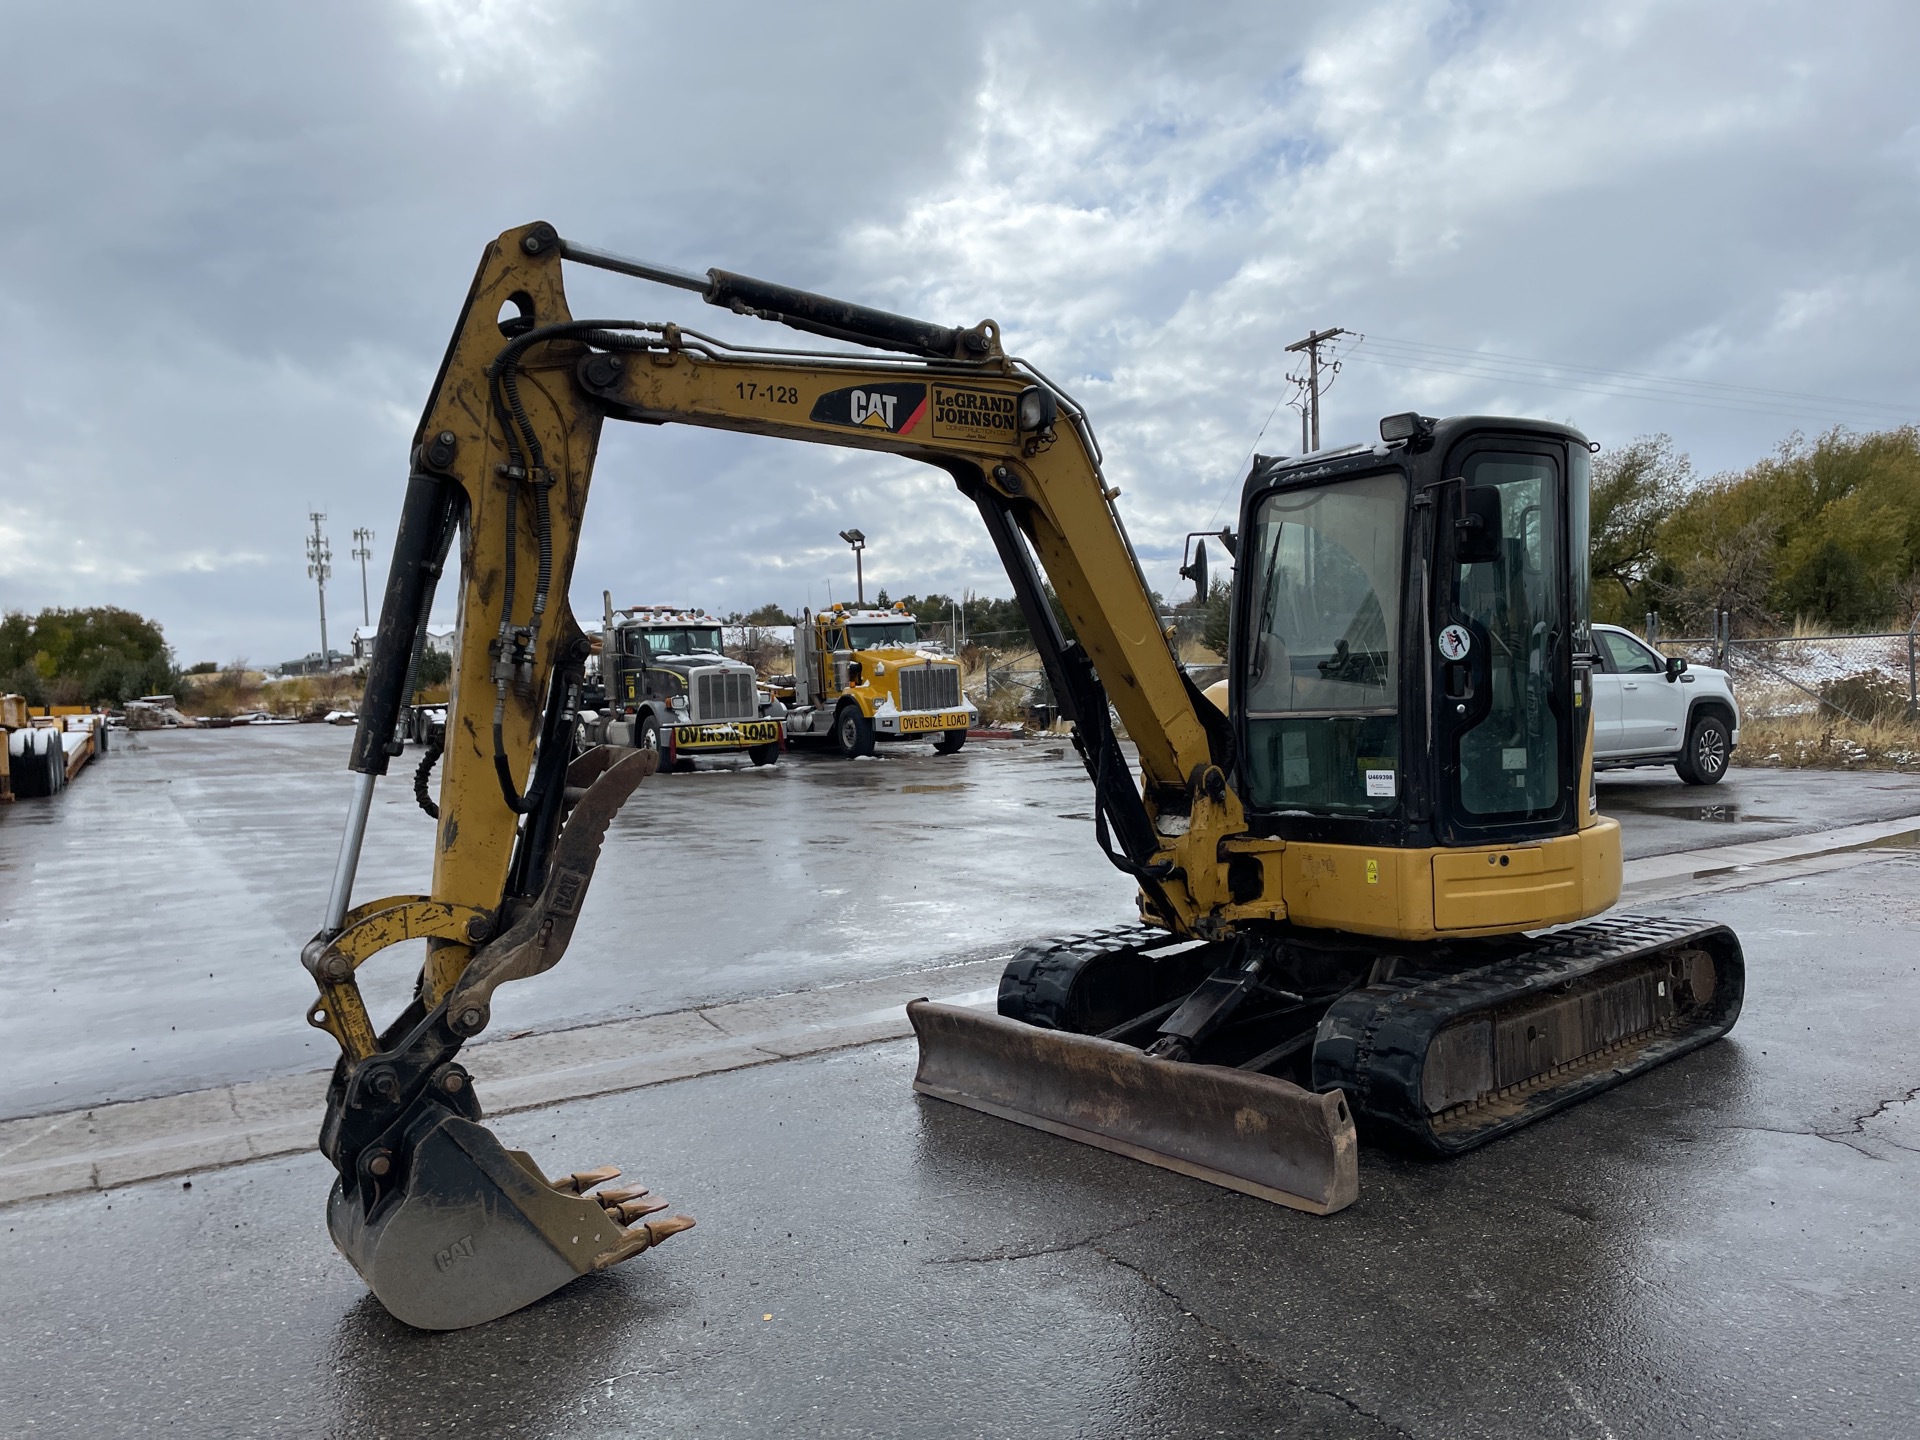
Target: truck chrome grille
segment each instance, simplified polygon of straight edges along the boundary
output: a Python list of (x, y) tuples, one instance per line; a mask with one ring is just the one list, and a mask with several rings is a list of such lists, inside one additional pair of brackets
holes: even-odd
[(694, 720), (704, 723), (749, 720), (758, 717), (758, 701), (756, 679), (750, 670), (715, 669), (697, 670), (692, 675), (693, 686)]
[(905, 711), (931, 711), (955, 709), (961, 704), (961, 687), (958, 667), (950, 665), (925, 665), (900, 670), (901, 709)]

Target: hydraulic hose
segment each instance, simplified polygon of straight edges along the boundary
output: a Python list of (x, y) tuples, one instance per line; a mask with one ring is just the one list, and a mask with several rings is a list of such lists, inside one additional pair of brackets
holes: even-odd
[[(618, 332), (644, 329), (642, 322), (614, 320), (567, 321), (536, 328), (510, 340), (488, 367), (490, 399), (505, 434), (507, 449), (502, 600), (499, 617), (496, 665), (496, 701), (492, 729), (494, 767), (505, 803), (518, 814), (528, 814), (540, 803), (537, 782), (523, 796), (516, 786), (505, 744), (504, 727), (512, 657), (515, 651), (536, 649), (549, 602), (553, 568), (550, 494), (555, 481), (545, 462), (544, 449), (520, 396), (517, 373), (520, 359), (533, 345), (560, 338), (581, 338), (615, 349), (637, 348), (636, 343)], [(523, 636), (516, 634), (512, 616), (517, 586), (517, 512), (519, 484), (524, 479), (532, 483), (538, 560), (530, 623)]]
[(419, 807), (430, 817), (438, 819), (440, 815), (439, 807), (429, 793), (428, 788), (432, 771), (444, 752), (444, 731), (430, 739), (422, 759), (415, 772), (413, 783), (414, 794)]

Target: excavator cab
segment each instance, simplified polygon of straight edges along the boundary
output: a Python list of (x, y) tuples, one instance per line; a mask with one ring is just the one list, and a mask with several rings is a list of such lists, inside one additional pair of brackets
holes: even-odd
[(1587, 810), (1582, 768), (1589, 666), (1584, 568), (1570, 557), (1584, 554), (1589, 452), (1578, 432), (1541, 422), (1423, 421), (1419, 444), (1382, 445), (1256, 466), (1246, 485), (1242, 521), (1247, 539), (1231, 657), (1242, 797), (1253, 834), (1398, 848), (1544, 839), (1576, 833)]

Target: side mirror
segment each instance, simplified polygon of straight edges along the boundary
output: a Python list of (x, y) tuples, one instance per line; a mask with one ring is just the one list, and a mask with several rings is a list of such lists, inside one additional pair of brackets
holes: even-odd
[(1490, 486), (1462, 486), (1461, 515), (1454, 521), (1456, 561), (1462, 564), (1486, 563), (1500, 559), (1502, 532), (1501, 496), (1498, 488)]
[(1683, 657), (1668, 657), (1666, 661), (1665, 674), (1668, 682), (1673, 683), (1689, 669), (1688, 661)]
[(1208, 595), (1208, 564), (1204, 540), (1200, 540), (1195, 549), (1191, 563), (1182, 566), (1179, 572), (1181, 578), (1193, 581), (1196, 587), (1196, 601), (1204, 605)]

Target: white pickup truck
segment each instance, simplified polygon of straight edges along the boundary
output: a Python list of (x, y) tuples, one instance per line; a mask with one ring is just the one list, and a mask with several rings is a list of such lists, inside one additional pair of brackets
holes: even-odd
[(1671, 764), (1687, 784), (1711, 785), (1723, 778), (1739, 736), (1739, 710), (1726, 672), (1661, 655), (1629, 631), (1610, 625), (1592, 626), (1596, 664), (1592, 674), (1596, 769)]

